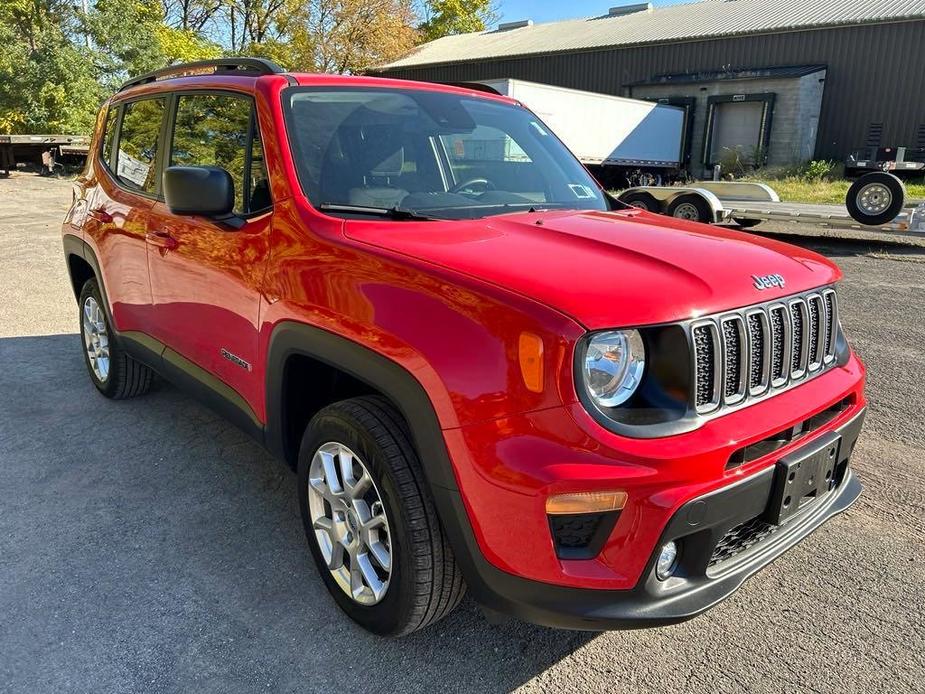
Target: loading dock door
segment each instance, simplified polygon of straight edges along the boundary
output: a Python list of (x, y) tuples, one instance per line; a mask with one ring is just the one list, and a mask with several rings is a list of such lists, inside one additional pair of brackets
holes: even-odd
[(761, 160), (748, 162), (757, 166), (766, 163), (771, 131), (771, 123), (775, 98), (775, 93), (739, 94), (708, 96), (704, 146), (702, 152), (703, 162), (708, 168), (719, 162), (726, 150), (739, 148), (744, 156), (751, 160), (757, 153)]
[(765, 104), (758, 101), (716, 103), (713, 124), (711, 161), (716, 162), (721, 160), (726, 150), (738, 150), (746, 157), (751, 157), (761, 145), (761, 135)]

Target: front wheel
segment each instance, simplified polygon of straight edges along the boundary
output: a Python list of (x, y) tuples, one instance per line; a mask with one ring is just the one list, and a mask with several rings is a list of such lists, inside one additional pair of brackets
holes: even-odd
[(424, 627), (444, 617), (458, 605), (466, 588), (426, 488), (423, 471), (402, 415), (383, 397), (365, 396), (338, 402), (321, 410), (310, 422), (301, 441), (298, 466), (298, 495), (303, 523), (310, 548), (324, 583), (342, 611), (366, 629), (379, 635), (402, 636)]
[(84, 284), (79, 298), (80, 312), (80, 325), (84, 358), (89, 375), (95, 387), (106, 397), (112, 399), (125, 399), (144, 394), (150, 389), (154, 378), (153, 371), (124, 352), (115, 339), (99, 286), (94, 278)]

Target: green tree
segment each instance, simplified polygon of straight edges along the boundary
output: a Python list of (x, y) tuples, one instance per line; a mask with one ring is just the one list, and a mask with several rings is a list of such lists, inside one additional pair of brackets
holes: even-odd
[(88, 132), (92, 127), (96, 107), (103, 96), (85, 39), (80, 33), (80, 21), (72, 5), (62, 0), (4, 0), (0, 5), (0, 132), (10, 133), (63, 132)]
[(483, 31), (498, 20), (498, 13), (492, 0), (427, 0), (424, 6), (424, 20), (418, 27), (421, 41), (430, 41), (444, 36)]

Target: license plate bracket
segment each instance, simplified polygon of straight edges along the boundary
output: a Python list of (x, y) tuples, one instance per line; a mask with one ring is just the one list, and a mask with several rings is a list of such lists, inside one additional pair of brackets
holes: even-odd
[(808, 446), (800, 449), (781, 459), (776, 465), (775, 475), (766, 515), (767, 522), (777, 525), (783, 524), (802, 511), (818, 503), (834, 487), (836, 471), (841, 443), (841, 436), (835, 432), (831, 432)]

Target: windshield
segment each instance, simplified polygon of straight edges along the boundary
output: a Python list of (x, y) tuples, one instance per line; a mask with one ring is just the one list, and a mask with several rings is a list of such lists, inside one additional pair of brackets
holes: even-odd
[(301, 184), (311, 204), (332, 214), (390, 213), (388, 219), (468, 219), (533, 209), (608, 209), (608, 205), (598, 186), (565, 146), (530, 112), (520, 107), (477, 97), (428, 91), (368, 88), (304, 88), (287, 91), (284, 99), (289, 132)]

